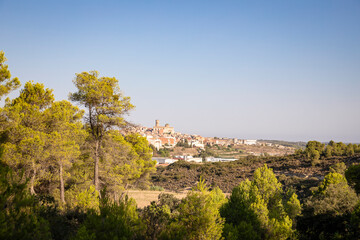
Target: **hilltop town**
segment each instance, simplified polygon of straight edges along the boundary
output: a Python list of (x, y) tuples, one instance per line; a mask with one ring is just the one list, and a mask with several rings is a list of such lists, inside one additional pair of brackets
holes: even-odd
[[(137, 126), (132, 127), (131, 131), (138, 133), (146, 138), (151, 146), (158, 151), (164, 149), (170, 151), (169, 157), (173, 159), (182, 159), (197, 162), (201, 162), (206, 155), (207, 161), (230, 161), (237, 160), (239, 157), (251, 155), (258, 156), (266, 155), (273, 156), (279, 156), (291, 154), (295, 151), (294, 147), (285, 146), (261, 140), (231, 138), (205, 137), (199, 135), (176, 132), (173, 126), (166, 124), (162, 127), (159, 120), (155, 120), (155, 124), (153, 127)], [(154, 153), (155, 159), (161, 161), (162, 159), (155, 157), (164, 157), (163, 155)], [(205, 152), (209, 153), (208, 154), (201, 157), (201, 153)], [(169, 163), (174, 161), (168, 160)]]

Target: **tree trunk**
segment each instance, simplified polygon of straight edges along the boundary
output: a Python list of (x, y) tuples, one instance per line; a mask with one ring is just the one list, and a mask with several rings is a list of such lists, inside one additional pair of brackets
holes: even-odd
[(65, 195), (64, 190), (65, 192), (64, 187), (63, 172), (63, 167), (62, 163), (60, 163), (60, 167), (59, 171), (60, 177), (60, 199), (62, 204), (65, 204)]
[(100, 191), (99, 186), (99, 169), (98, 171), (99, 163), (99, 140), (95, 140), (95, 151), (94, 174), (94, 182), (95, 188), (98, 192)]
[(33, 169), (33, 172), (30, 183), (30, 193), (31, 195), (35, 195), (36, 194), (34, 188), (35, 179), (36, 173), (35, 163), (33, 161), (32, 165)]

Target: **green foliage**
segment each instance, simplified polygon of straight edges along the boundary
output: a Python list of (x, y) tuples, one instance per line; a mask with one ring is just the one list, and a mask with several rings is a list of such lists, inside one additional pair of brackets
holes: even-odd
[(219, 190), (215, 193), (210, 192), (201, 178), (196, 188), (189, 192), (186, 198), (184, 198), (178, 208), (178, 215), (169, 226), (167, 230), (161, 235), (161, 239), (221, 239), (224, 220), (220, 217), (219, 208), (219, 199), (221, 203), (226, 196), (219, 197)]
[(45, 108), (50, 106), (54, 100), (53, 90), (51, 89), (45, 89), (43, 84), (39, 83), (35, 83), (32, 81), (30, 81), (25, 84), (24, 89), (21, 90), (20, 95), (20, 96), (13, 100), (12, 105), (20, 104), (18, 103), (24, 102), (30, 105), (35, 106), (36, 106), (41, 110), (45, 109)]
[(47, 160), (49, 154), (47, 150), (48, 145), (45, 120), (46, 116), (43, 110), (52, 103), (54, 97), (51, 89), (45, 89), (42, 84), (27, 82), (21, 91), (20, 96), (12, 101), (8, 100), (2, 114), (6, 120), (3, 125), (2, 134), (6, 136), (6, 140), (3, 145), (3, 160), (16, 171), (24, 171), (26, 177), (31, 178), (29, 182), (31, 193), (35, 195), (35, 187), (38, 185), (41, 178), (49, 178), (49, 173), (46, 169), (48, 161)]
[(319, 187), (310, 198), (306, 200), (303, 216), (298, 221), (299, 225), (298, 227), (301, 238), (306, 239), (351, 239), (352, 232), (351, 234), (349, 223), (351, 214), (359, 200), (354, 190), (350, 188), (345, 177), (340, 172), (344, 172), (344, 168), (343, 164), (340, 164), (332, 168), (330, 173), (326, 175)]
[(339, 162), (341, 163), (338, 163), (330, 167), (330, 172), (334, 172), (339, 173), (339, 174), (344, 175), (346, 170), (346, 166), (344, 162)]
[[(112, 190), (114, 197), (130, 184), (147, 188), (149, 175), (154, 170), (155, 163), (151, 158), (151, 151), (145, 138), (134, 134), (128, 136), (126, 141), (123, 136), (114, 136), (115, 129), (110, 131), (114, 126), (123, 126), (124, 121), (122, 115), (132, 108), (128, 97), (123, 97), (118, 88), (116, 78), (83, 79), (86, 74), (80, 74), (75, 82), (79, 84), (79, 92), (71, 95), (73, 100), (77, 100), (89, 109), (88, 129), (96, 131), (95, 136), (91, 130), (89, 137), (81, 121), (84, 112), (67, 101), (54, 102), (54, 97), (51, 89), (45, 88), (43, 84), (27, 82), (17, 98), (13, 100), (7, 100), (5, 106), (0, 112), (0, 145), (2, 160), (10, 166), (17, 174), (23, 171), (26, 177), (31, 180), (28, 182), (31, 194), (50, 194), (64, 206), (66, 197), (76, 201), (76, 197), (90, 186), (89, 180), (99, 180), (99, 160), (101, 160), (102, 184)], [(97, 163), (92, 170), (96, 176), (89, 176), (89, 171), (93, 167), (88, 163), (91, 159)], [(103, 142), (104, 137), (112, 140), (107, 143)], [(90, 115), (95, 118), (90, 122)], [(89, 149), (96, 150), (89, 154)], [(87, 99), (91, 102), (83, 102)], [(110, 153), (115, 153), (110, 157)]]
[(156, 150), (156, 155), (162, 157), (170, 157), (170, 150), (166, 148), (160, 148), (157, 152)]
[(305, 151), (312, 150), (314, 150), (318, 152), (322, 152), (324, 150), (325, 144), (323, 144), (317, 141), (309, 141), (306, 146), (306, 147)]
[(151, 188), (148, 190), (155, 191), (164, 191), (164, 188), (160, 186), (153, 185), (149, 187)]
[(179, 205), (180, 201), (171, 194), (162, 193), (158, 196), (158, 200), (156, 203), (155, 201), (151, 202), (150, 206), (145, 207), (141, 213), (142, 218), (147, 227), (146, 228), (145, 238), (150, 240), (157, 239), (161, 236), (162, 232), (165, 236), (165, 232), (171, 220), (175, 217), (177, 213), (176, 211)]
[(76, 198), (76, 202), (77, 200), (76, 206), (83, 211), (91, 210), (96, 212), (99, 208), (99, 194), (98, 192), (92, 184), (88, 189), (79, 193), (77, 197)]
[(295, 192), (289, 190), (286, 195), (288, 196), (284, 199), (286, 199), (284, 202), (285, 211), (293, 222), (294, 223), (297, 216), (299, 216), (301, 213), (301, 205), (299, 200)]
[(340, 142), (336, 143), (334, 141), (330, 141), (328, 145), (332, 147), (332, 155), (335, 156), (339, 156), (346, 155), (346, 151), (347, 147), (344, 143)]
[(304, 155), (310, 160), (311, 160), (311, 164), (314, 166), (320, 163), (320, 158), (324, 158), (322, 157), (329, 158), (335, 156), (353, 156), (356, 154), (355, 153), (359, 152), (358, 145), (349, 143), (351, 144), (345, 145), (344, 143), (340, 142), (336, 143), (333, 141), (331, 141), (326, 145), (316, 141), (309, 141), (306, 146), (306, 148), (303, 152), (301, 151), (296, 151), (295, 153), (297, 156)]
[(117, 202), (111, 202), (107, 196), (103, 196), (100, 201), (99, 212), (94, 210), (90, 210), (86, 219), (79, 229), (76, 235), (72, 238), (73, 240), (84, 239), (124, 239), (140, 239), (144, 234), (145, 229), (136, 209), (136, 202), (132, 199), (125, 198)]
[(326, 175), (324, 179), (320, 185), (317, 192), (319, 194), (323, 194), (330, 185), (334, 185), (344, 183), (348, 184), (347, 183), (346, 178), (341, 174), (337, 172), (330, 172), (330, 173)]
[(99, 153), (103, 138), (104, 138), (107, 132), (115, 127), (123, 127), (127, 124), (122, 116), (135, 107), (130, 102), (130, 97), (126, 97), (121, 93), (118, 85), (118, 81), (116, 78), (104, 77), (99, 77), (99, 73), (95, 70), (90, 72), (83, 72), (79, 74), (76, 74), (76, 78), (73, 81), (78, 90), (77, 92), (70, 94), (70, 99), (75, 102), (77, 102), (87, 109), (87, 118), (85, 118), (89, 132), (93, 139), (94, 175), (94, 182), (95, 188), (100, 191), (99, 170), (99, 161), (100, 157)]
[(191, 147), (187, 139), (183, 139), (179, 141), (178, 141), (176, 145), (178, 147), (191, 148)]
[(324, 154), (326, 158), (328, 158), (332, 157), (332, 152), (333, 152), (332, 148), (333, 150), (332, 146), (328, 145), (329, 146), (326, 146)]
[(234, 188), (227, 204), (225, 204), (221, 210), (221, 216), (225, 217), (226, 223), (224, 229), (224, 237), (231, 237), (231, 239), (261, 239), (261, 233), (260, 220), (257, 216), (256, 213), (252, 207), (252, 203), (258, 200), (254, 194), (251, 190), (251, 182), (248, 180), (244, 180), (246, 181), (241, 182), (239, 186)]
[(308, 202), (308, 206), (312, 207), (314, 210), (314, 214), (342, 215), (346, 214), (351, 213), (354, 208), (355, 204), (357, 203), (358, 199), (354, 190), (349, 187), (346, 182), (338, 182), (340, 183), (329, 184), (323, 191), (316, 195)]
[(121, 127), (125, 125), (125, 122), (122, 116), (135, 107), (130, 102), (130, 97), (126, 97), (121, 93), (118, 85), (118, 81), (116, 78), (104, 77), (99, 77), (99, 73), (96, 71), (91, 71), (89, 72), (84, 72), (77, 74), (73, 82), (78, 90), (76, 93), (70, 94), (70, 99), (75, 102), (77, 102), (88, 110), (87, 115), (88, 113), (87, 123), (89, 126), (91, 133), (95, 139), (101, 139), (108, 130), (114, 126)]
[(48, 222), (39, 215), (39, 205), (35, 198), (28, 193), (26, 181), (21, 177), (14, 175), (12, 170), (6, 166), (0, 165), (0, 204), (1, 208), (0, 215), (0, 239), (21, 239), (25, 240), (30, 239), (51, 239), (51, 235)]
[(59, 102), (55, 102), (45, 111), (46, 117), (46, 125), (49, 145), (48, 150), (50, 155), (49, 160), (51, 160), (51, 166), (58, 171), (57, 177), (55, 178), (59, 183), (60, 200), (61, 204), (65, 204), (65, 182), (68, 178), (67, 173), (75, 160), (80, 154), (80, 144), (82, 144), (86, 136), (86, 132), (83, 128), (81, 120), (84, 113), (67, 101), (61, 101)]
[(335, 215), (342, 215), (351, 212), (358, 200), (358, 198), (354, 190), (350, 188), (344, 175), (345, 164), (344, 163), (338, 164), (332, 168), (331, 167), (331, 172), (327, 174), (322, 182), (319, 186), (313, 197), (307, 203), (309, 207), (313, 208), (315, 216), (317, 214), (325, 213)]
[(306, 146), (305, 153), (308, 159), (312, 160), (311, 161), (312, 166), (314, 166), (320, 163), (320, 155), (324, 150), (325, 145), (319, 142), (315, 141), (309, 141)]
[(17, 89), (19, 86), (20, 88), (20, 80), (19, 82), (18, 78), (12, 78), (11, 80), (11, 74), (9, 70), (8, 69), (8, 65), (6, 64), (4, 64), (7, 59), (6, 60), (5, 55), (3, 51), (0, 51), (0, 99), (1, 101), (1, 97), (7, 94), (11, 91)]
[(204, 162), (207, 157), (216, 156), (216, 153), (208, 147), (205, 147), (205, 150), (201, 150), (198, 156), (199, 158), (200, 156), (203, 160)]
[[(27, 82), (21, 91), (20, 96), (11, 101), (9, 99), (6, 105), (2, 112), (7, 120), (4, 124), (3, 134), (7, 136), (2, 147), (4, 150), (3, 160), (15, 170), (24, 171), (26, 176), (31, 179), (29, 183), (32, 195), (36, 193), (36, 188), (40, 189), (42, 183), (52, 183), (47, 185), (46, 193), (54, 196), (63, 203), (65, 203), (65, 191), (64, 186), (67, 175), (67, 171), (71, 166), (76, 157), (80, 154), (79, 145), (85, 137), (85, 133), (82, 127), (81, 119), (83, 114), (78, 108), (73, 106), (68, 101), (53, 102), (54, 98), (51, 89), (45, 89), (44, 85), (39, 83)], [(55, 182), (59, 183), (55, 188)]]
[(353, 212), (352, 212), (350, 220), (352, 228), (351, 230), (354, 232), (350, 233), (355, 237), (360, 235), (360, 201), (359, 201), (356, 206)]
[(349, 143), (351, 144), (348, 144), (345, 151), (345, 155), (348, 156), (354, 156), (355, 153), (353, 144)]
[(345, 173), (346, 178), (349, 183), (353, 186), (357, 194), (360, 194), (360, 164), (356, 164), (349, 167)]
[(158, 201), (160, 206), (168, 206), (171, 212), (174, 213), (177, 209), (180, 203), (180, 200), (175, 197), (174, 196), (174, 195), (167, 193), (161, 193), (158, 197)]
[(138, 170), (140, 172), (134, 182), (134, 185), (140, 188), (145, 189), (149, 189), (149, 177), (150, 173), (155, 172), (156, 161), (152, 159), (152, 150), (146, 138), (139, 135), (140, 134), (133, 133), (125, 136), (125, 140), (131, 144), (133, 152), (133, 160), (137, 165)]
[(78, 230), (79, 226), (84, 220), (86, 216), (86, 212), (83, 212), (78, 209), (59, 208), (57, 202), (53, 198), (45, 196), (40, 196), (39, 201), (41, 202), (41, 206), (40, 210), (39, 215), (43, 218), (49, 223), (51, 234), (53, 240), (66, 240), (73, 236)]
[(286, 239), (293, 236), (294, 232), (292, 228), (293, 220), (301, 211), (300, 203), (295, 193), (283, 194), (282, 185), (277, 180), (273, 172), (266, 165), (258, 169), (254, 173), (254, 177), (253, 181), (246, 180), (240, 183), (238, 187), (234, 188), (229, 200), (222, 208), (222, 215), (226, 220), (226, 224), (224, 236), (231, 236), (232, 239)]
[(145, 189), (149, 189), (149, 174), (154, 171), (156, 162), (152, 160), (152, 150), (149, 146), (148, 141), (143, 137), (137, 134), (130, 134), (124, 137), (117, 131), (109, 131), (103, 141), (103, 144), (101, 150), (102, 161), (100, 163), (100, 169), (102, 184), (107, 187), (108, 192), (116, 198), (118, 193), (131, 186)]

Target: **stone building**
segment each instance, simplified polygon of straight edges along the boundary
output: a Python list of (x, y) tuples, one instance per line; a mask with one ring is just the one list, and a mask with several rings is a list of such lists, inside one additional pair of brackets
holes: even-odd
[(165, 124), (165, 126), (160, 126), (159, 124), (159, 120), (156, 120), (155, 122), (155, 126), (153, 128), (153, 134), (166, 135), (164, 134), (173, 135), (175, 133), (174, 128), (175, 127), (170, 127), (170, 125), (169, 124)]

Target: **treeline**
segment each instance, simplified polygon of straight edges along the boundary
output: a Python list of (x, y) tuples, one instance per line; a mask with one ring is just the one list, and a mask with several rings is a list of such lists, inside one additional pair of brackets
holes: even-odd
[(360, 153), (360, 144), (354, 144), (350, 143), (347, 145), (341, 142), (335, 142), (331, 140), (327, 145), (323, 143), (316, 141), (309, 141), (306, 146), (305, 150), (299, 149), (296, 150), (295, 155), (302, 156), (306, 157), (307, 159), (311, 160), (312, 165), (315, 165), (319, 163), (321, 159), (329, 158), (335, 156), (354, 156), (356, 152), (357, 153)]
[(257, 141), (261, 143), (269, 143), (276, 144), (288, 147), (292, 147), (296, 149), (303, 148), (305, 148), (307, 143), (305, 142), (300, 142), (302, 141), (296, 142), (285, 141), (279, 140), (265, 140), (261, 139)]

